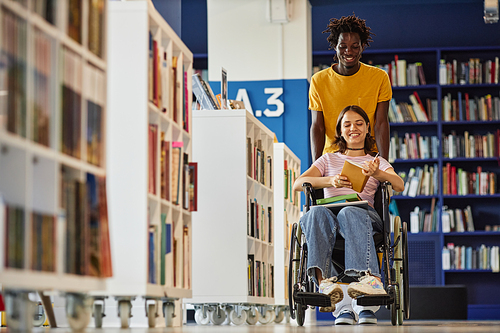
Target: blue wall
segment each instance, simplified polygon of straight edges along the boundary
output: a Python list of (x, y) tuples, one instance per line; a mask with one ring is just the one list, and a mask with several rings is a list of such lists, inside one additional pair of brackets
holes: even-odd
[(366, 20), (366, 23), (376, 35), (370, 49), (412, 48), (454, 46), (500, 46), (500, 24), (485, 24), (483, 19), (484, 5), (484, 0), (454, 1), (418, 1), (403, 1), (361, 1), (324, 6), (313, 6), (312, 11), (312, 38), (314, 51), (324, 51), (328, 50), (327, 34), (322, 33), (328, 25), (330, 18), (350, 15), (354, 12), (356, 16)]

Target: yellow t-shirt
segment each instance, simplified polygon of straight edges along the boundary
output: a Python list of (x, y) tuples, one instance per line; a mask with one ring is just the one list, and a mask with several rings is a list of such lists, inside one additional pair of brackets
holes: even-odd
[(312, 76), (309, 94), (309, 109), (323, 112), (325, 127), (325, 146), (322, 154), (329, 152), (331, 153), (338, 149), (333, 144), (338, 116), (345, 107), (351, 105), (358, 105), (366, 112), (370, 121), (371, 131), (372, 137), (374, 133), (375, 114), (377, 103), (391, 100), (392, 96), (392, 91), (389, 77), (385, 71), (376, 67), (360, 63), (360, 68), (357, 73), (351, 76), (345, 76), (337, 74), (331, 67), (317, 73)]

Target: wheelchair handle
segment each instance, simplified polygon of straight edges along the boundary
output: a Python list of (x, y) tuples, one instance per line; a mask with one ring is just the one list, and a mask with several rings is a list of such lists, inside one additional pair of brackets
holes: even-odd
[(316, 198), (314, 189), (311, 183), (306, 182), (302, 184), (302, 189), (305, 195), (304, 213), (308, 211), (311, 205), (316, 205)]

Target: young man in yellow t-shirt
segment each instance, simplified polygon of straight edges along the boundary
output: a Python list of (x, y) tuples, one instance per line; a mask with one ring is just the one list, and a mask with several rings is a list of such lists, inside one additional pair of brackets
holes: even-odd
[[(311, 150), (313, 162), (327, 152), (334, 152), (338, 149), (333, 144), (336, 132), (337, 119), (341, 111), (348, 105), (357, 105), (364, 109), (369, 118), (372, 135), (375, 139), (378, 152), (387, 160), (389, 151), (389, 136), (388, 109), (392, 94), (391, 84), (387, 73), (381, 69), (361, 63), (360, 60), (363, 50), (372, 42), (370, 28), (365, 25), (365, 21), (353, 15), (339, 19), (331, 19), (325, 32), (331, 33), (327, 39), (336, 53), (334, 57), (335, 63), (329, 68), (316, 73), (312, 78), (309, 95), (309, 108), (311, 112), (312, 122), (310, 130), (311, 142)], [(351, 325), (357, 322), (361, 324), (377, 324), (375, 313), (380, 307), (360, 307), (344, 292), (344, 298), (334, 306), (335, 325)]]
[(370, 28), (365, 25), (365, 21), (352, 15), (338, 19), (331, 19), (326, 32), (331, 33), (327, 39), (332, 47), (336, 52), (334, 58), (337, 62), (330, 67), (317, 73), (312, 77), (309, 95), (309, 109), (311, 110), (312, 122), (310, 130), (311, 140), (311, 149), (313, 162), (325, 152), (333, 152), (337, 149), (332, 143), (335, 136), (335, 127), (339, 113), (345, 107), (349, 105), (357, 105), (364, 109), (369, 117), (373, 135), (377, 144), (377, 149), (384, 158), (388, 158), (389, 148), (389, 136), (388, 109), (392, 94), (391, 84), (387, 73), (383, 70), (360, 62), (362, 51), (372, 42)]

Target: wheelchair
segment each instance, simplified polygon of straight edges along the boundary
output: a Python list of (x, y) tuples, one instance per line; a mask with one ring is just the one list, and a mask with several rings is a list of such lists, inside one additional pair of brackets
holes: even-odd
[[(357, 304), (361, 306), (368, 306), (385, 305), (390, 311), (392, 325), (403, 325), (403, 319), (409, 319), (410, 301), (408, 263), (408, 249), (407, 222), (401, 222), (399, 215), (395, 217), (393, 223), (394, 234), (391, 238), (389, 210), (390, 197), (392, 193), (392, 186), (388, 181), (380, 184), (375, 196), (375, 208), (383, 220), (383, 229), (381, 233), (375, 233), (374, 240), (379, 262), (380, 270), (383, 276), (383, 282), (387, 295), (365, 295), (357, 298)], [(291, 318), (296, 320), (299, 326), (303, 326), (305, 318), (305, 313), (308, 308), (331, 306), (330, 297), (321, 293), (315, 292), (316, 287), (313, 281), (307, 274), (307, 244), (299, 223), (294, 223), (291, 230), (288, 278), (288, 294), (290, 313)], [(344, 239), (337, 233), (337, 239), (332, 255), (332, 262), (339, 273), (338, 280), (343, 283), (349, 283), (357, 280), (353, 277), (345, 275), (344, 260)], [(302, 187), (305, 195), (304, 214), (316, 203), (315, 189), (308, 183), (304, 183)]]

